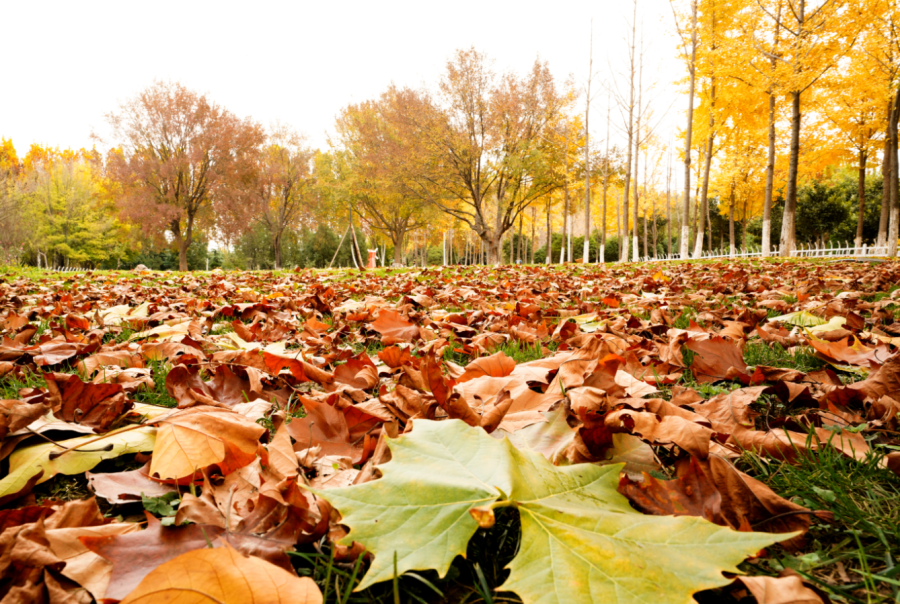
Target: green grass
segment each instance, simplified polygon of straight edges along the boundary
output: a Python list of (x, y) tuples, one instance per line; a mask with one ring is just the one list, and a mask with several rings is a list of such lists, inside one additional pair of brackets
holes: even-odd
[[(519, 341), (509, 340), (498, 349), (513, 360), (518, 364), (540, 359), (545, 356), (542, 350), (542, 343), (538, 342), (531, 344)], [(555, 351), (558, 347), (558, 342), (549, 342), (545, 344), (551, 351)]]
[(889, 287), (887, 291), (883, 291), (872, 294), (862, 296), (862, 299), (868, 302), (878, 302), (887, 298), (890, 298), (892, 293), (899, 289), (900, 289), (900, 285), (893, 285)]
[(747, 343), (744, 349), (744, 361), (751, 366), (761, 365), (774, 367), (795, 369), (804, 372), (820, 370), (825, 367), (826, 363), (814, 355), (812, 349), (808, 347), (799, 347), (793, 350), (793, 354), (784, 349), (780, 344), (776, 343), (771, 344), (760, 341), (753, 341)]
[(370, 358), (374, 357), (381, 351), (385, 349), (385, 347), (379, 339), (373, 339), (366, 342), (353, 342), (350, 346), (356, 356), (357, 355), (364, 351)]
[(692, 306), (684, 306), (680, 315), (675, 318), (673, 325), (675, 328), (684, 330), (688, 328), (691, 320), (696, 321), (697, 312)]
[(471, 361), (470, 357), (466, 354), (457, 350), (463, 350), (457, 348), (459, 345), (451, 335), (446, 346), (443, 350), (442, 356), (444, 360), (455, 363), (464, 367)]
[[(754, 568), (775, 574), (783, 568), (792, 568), (829, 593), (835, 601), (875, 603), (900, 602), (900, 477), (879, 466), (886, 449), (877, 450), (862, 462), (849, 458), (831, 447), (823, 446), (817, 452), (800, 455), (794, 465), (762, 459), (754, 454), (746, 453), (737, 464), (747, 473), (766, 483), (779, 494), (811, 509), (832, 511), (836, 517), (833, 524), (814, 518), (803, 556), (796, 556), (778, 547), (770, 549), (771, 556), (757, 562)], [(839, 578), (842, 570), (851, 579), (849, 584)], [(765, 530), (765, 526), (758, 526), (755, 530)]]
[(165, 385), (167, 376), (170, 368), (167, 363), (159, 361), (149, 361), (148, 363), (155, 386), (153, 390), (139, 390), (132, 395), (133, 400), (143, 403), (171, 408), (177, 406), (177, 402), (168, 393)]
[(111, 327), (105, 335), (102, 340), (104, 344), (108, 344), (112, 343), (119, 344), (127, 342), (135, 332), (135, 331), (127, 327)]
[(41, 388), (46, 386), (46, 382), (40, 374), (32, 373), (24, 369), (18, 376), (11, 373), (0, 378), (0, 396), (4, 400), (19, 399), (19, 390), (23, 388)]

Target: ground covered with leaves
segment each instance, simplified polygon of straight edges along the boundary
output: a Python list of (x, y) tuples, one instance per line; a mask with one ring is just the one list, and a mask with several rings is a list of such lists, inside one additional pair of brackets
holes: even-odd
[(900, 315), (900, 263), (772, 261), (584, 266), (214, 273), (104, 272), (65, 275), (6, 270), (0, 283), (0, 602), (154, 602), (182, 596), (196, 602), (632, 602), (900, 602)]

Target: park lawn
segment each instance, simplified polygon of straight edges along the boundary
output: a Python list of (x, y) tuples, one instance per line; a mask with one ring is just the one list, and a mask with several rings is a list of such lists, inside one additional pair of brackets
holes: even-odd
[[(804, 533), (786, 546), (774, 545), (739, 567), (751, 577), (797, 574), (809, 589), (820, 590), (837, 602), (896, 602), (900, 580), (896, 552), (900, 537), (900, 405), (883, 388), (900, 377), (898, 303), (900, 264), (815, 260), (754, 260), (595, 265), (407, 268), (403, 269), (168, 273), (117, 271), (53, 273), (17, 268), (0, 270), (4, 304), (0, 314), (5, 354), (0, 385), (4, 401), (21, 401), (47, 391), (44, 403), (75, 430), (84, 415), (65, 415), (65, 392), (53, 398), (44, 372), (74, 375), (83, 383), (103, 382), (104, 366), (115, 376), (126, 360), (136, 371), (133, 380), (122, 379), (121, 400), (164, 409), (263, 403), (246, 417), (265, 429), (258, 439), (268, 447), (281, 424), (305, 427), (289, 430), (295, 450), (308, 450), (295, 480), (328, 489), (327, 476), (374, 479), (372, 451), (378, 439), (407, 426), (414, 417), (455, 418), (459, 410), (440, 398), (438, 379), (450, 390), (468, 367), (487, 367), (470, 381), (483, 380), (485, 399), (466, 407), (482, 418), (498, 399), (487, 385), (501, 378), (544, 397), (536, 412), (564, 414), (566, 429), (554, 439), (554, 463), (606, 463), (611, 451), (598, 434), (631, 433), (654, 463), (643, 480), (663, 481), (652, 504), (621, 487), (637, 510), (650, 514), (672, 513), (673, 491), (691, 500), (689, 510), (719, 524), (745, 530)], [(281, 554), (301, 577), (312, 577), (328, 602), (519, 602), (516, 593), (498, 591), (519, 548), (519, 515), (505, 507), (492, 528), (479, 529), (444, 578), (432, 570), (414, 571), (354, 593), (370, 562), (330, 540), (343, 534), (337, 514), (323, 524), (329, 531), (297, 533)], [(766, 485), (789, 513), (763, 514), (716, 508), (712, 500), (746, 496), (701, 473), (707, 500), (694, 498), (677, 479), (687, 462), (708, 463), (702, 451)], [(61, 474), (10, 495), (2, 509), (20, 509), (94, 497), (85, 472)], [(120, 522), (140, 522), (145, 511), (174, 525), (178, 506), (208, 488), (199, 480), (174, 495), (119, 503), (96, 497), (101, 514)], [(654, 426), (673, 413), (702, 426), (710, 441), (699, 448), (662, 429), (655, 439), (628, 425), (605, 425), (604, 417), (623, 410)], [(104, 399), (75, 393), (71, 404), (85, 410), (111, 409), (90, 427), (100, 434), (144, 420), (114, 413), (118, 392)], [(58, 424), (53, 432), (18, 427), (9, 450), (79, 434)], [(697, 593), (699, 602), (753, 602), (753, 597), (741, 583)], [(146, 453), (128, 453), (101, 462), (90, 472), (114, 474), (141, 468)], [(315, 430), (315, 421), (347, 426), (349, 414), (365, 429), (330, 436)], [(229, 499), (215, 503), (241, 519), (251, 514), (257, 492), (236, 505)], [(544, 376), (513, 383), (514, 368), (548, 362)], [(404, 389), (413, 393), (421, 408), (397, 408), (390, 394)], [(253, 358), (301, 359), (314, 369), (257, 363)], [(721, 414), (722, 405), (739, 399), (742, 421), (734, 423)], [(624, 392), (620, 371), (652, 390)], [(111, 308), (140, 309), (144, 311), (114, 319), (103, 314)], [(440, 378), (428, 378), (427, 362), (437, 363)], [(528, 427), (512, 421), (505, 429), (511, 435)], [(581, 373), (568, 369), (576, 359), (587, 364)], [(322, 415), (322, 402), (342, 411)], [(186, 331), (160, 329), (187, 324)], [(599, 438), (582, 447), (588, 433)]]

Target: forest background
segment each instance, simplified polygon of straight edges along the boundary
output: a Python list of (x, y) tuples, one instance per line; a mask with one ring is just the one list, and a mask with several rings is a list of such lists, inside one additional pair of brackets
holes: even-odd
[[(767, 253), (787, 255), (800, 244), (880, 245), (895, 256), (898, 238), (898, 120), (900, 116), (900, 48), (898, 3), (881, 0), (672, 0), (667, 43), (683, 72), (661, 74), (647, 55), (649, 41), (638, 1), (621, 33), (625, 60), (610, 64), (592, 52), (584, 58), (586, 72), (559, 79), (540, 58), (525, 72), (505, 70), (473, 48), (456, 50), (433, 81), (418, 87), (387, 84), (379, 96), (346, 105), (337, 116), (327, 146), (317, 149), (291, 126), (238, 117), (211, 97), (179, 82), (159, 81), (108, 111), (105, 133), (91, 149), (61, 149), (39, 144), (18, 150), (10, 139), (0, 139), (0, 261), (53, 267), (190, 269), (352, 266), (365, 262), (366, 250), (377, 250), (382, 263), (414, 264), (589, 261), (610, 262), (667, 254), (698, 255), (704, 250), (761, 246)], [(674, 82), (682, 97), (668, 94)]]

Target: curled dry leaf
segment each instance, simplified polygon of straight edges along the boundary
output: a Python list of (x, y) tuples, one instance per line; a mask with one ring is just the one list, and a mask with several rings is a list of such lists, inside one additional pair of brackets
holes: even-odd
[(499, 378), (505, 377), (511, 374), (516, 366), (516, 362), (501, 351), (492, 355), (478, 358), (465, 367), (465, 371), (456, 381), (460, 383), (476, 378), (484, 376)]
[(151, 476), (161, 479), (179, 479), (194, 476), (196, 472), (214, 464), (226, 475), (252, 462), (256, 457), (260, 437), (266, 429), (236, 413), (215, 408), (195, 407), (169, 416), (160, 421), (150, 468)]
[(745, 586), (757, 600), (758, 604), (824, 604), (823, 599), (814, 591), (805, 585), (800, 576), (788, 574), (780, 577), (758, 576), (749, 577), (741, 576), (736, 579)]
[(122, 600), (122, 604), (153, 603), (164, 601), (177, 601), (185, 604), (215, 602), (226, 604), (244, 604), (248, 602), (294, 602), (298, 604), (319, 604), (323, 601), (321, 593), (313, 580), (309, 578), (292, 575), (283, 569), (257, 558), (244, 556), (227, 544), (220, 548), (195, 550), (183, 554), (163, 564), (148, 574), (134, 590)]
[(64, 421), (90, 426), (98, 431), (104, 431), (117, 419), (132, 407), (133, 403), (126, 400), (123, 388), (120, 384), (103, 384), (85, 383), (77, 375), (69, 374), (48, 373), (44, 375), (49, 393), (48, 400), (55, 415)]
[(371, 324), (372, 329), (382, 334), (382, 341), (385, 345), (406, 342), (411, 342), (415, 340), (419, 337), (419, 328), (414, 324), (406, 320), (397, 312), (389, 309), (380, 310), (376, 321)]

